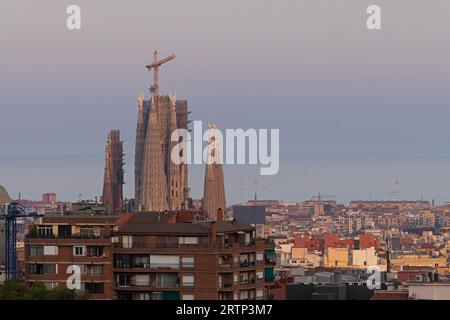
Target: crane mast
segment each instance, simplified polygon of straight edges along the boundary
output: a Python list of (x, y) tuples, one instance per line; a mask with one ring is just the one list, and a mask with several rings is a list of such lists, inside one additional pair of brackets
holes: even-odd
[(4, 207), (4, 212), (0, 213), (0, 219), (5, 219), (5, 241), (4, 245), (5, 257), (5, 269), (6, 279), (17, 279), (19, 275), (17, 268), (17, 250), (16, 246), (17, 242), (17, 218), (21, 218), (28, 217), (36, 218), (42, 216), (30, 209), (26, 208), (22, 205), (16, 202), (11, 202)]
[(165, 58), (158, 60), (158, 54), (155, 50), (153, 58), (153, 62), (150, 64), (146, 65), (146, 67), (150, 72), (153, 68), (153, 84), (150, 88), (151, 92), (156, 95), (160, 94), (159, 93), (159, 67), (163, 64), (175, 59), (177, 55), (173, 54)]

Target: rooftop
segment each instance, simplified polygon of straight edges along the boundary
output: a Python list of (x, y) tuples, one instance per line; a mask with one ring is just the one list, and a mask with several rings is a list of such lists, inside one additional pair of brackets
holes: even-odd
[[(119, 233), (126, 234), (176, 234), (199, 235), (206, 235), (210, 234), (211, 230), (212, 221), (198, 221), (194, 220), (178, 223), (172, 218), (176, 216), (176, 213), (164, 213), (160, 214), (156, 213), (137, 213), (119, 228)], [(215, 224), (217, 233), (227, 233), (241, 231), (253, 231), (254, 228), (250, 225), (236, 220), (232, 221), (216, 221)]]

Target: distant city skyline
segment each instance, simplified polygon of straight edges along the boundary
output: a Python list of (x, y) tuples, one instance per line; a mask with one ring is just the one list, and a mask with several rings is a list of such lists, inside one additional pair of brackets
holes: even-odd
[[(254, 197), (298, 201), (310, 198), (319, 192), (336, 195), (338, 202), (347, 202), (353, 199), (434, 199), (438, 202), (450, 201), (450, 131), (447, 121), (450, 116), (450, 73), (448, 37), (450, 32), (448, 17), (449, 1), (435, 1), (432, 6), (423, 1), (375, 1), (382, 9), (383, 29), (369, 32), (365, 27), (365, 8), (374, 1), (348, 0), (345, 6), (331, 1), (280, 1), (271, 3), (230, 1), (219, 3), (200, 1), (169, 3), (162, 1), (136, 1), (133, 6), (102, 1), (80, 1), (83, 22), (81, 31), (68, 31), (65, 27), (65, 9), (71, 1), (41, 1), (38, 8), (30, 0), (4, 3), (0, 15), (1, 67), (0, 80), (0, 182), (14, 199), (20, 191), (24, 198), (39, 199), (44, 192), (57, 192), (58, 199), (76, 201), (80, 192), (83, 198), (93, 198), (102, 194), (105, 136), (111, 129), (119, 129), (124, 143), (125, 176), (124, 197), (134, 197), (134, 148), (138, 93), (151, 85), (151, 74), (143, 67), (151, 61), (153, 50), (159, 50), (163, 54), (177, 53), (177, 59), (163, 70), (160, 76), (162, 93), (176, 92), (177, 98), (189, 101), (190, 119), (217, 124), (222, 128), (280, 128), (280, 173), (272, 177), (260, 177), (257, 166), (224, 166), (225, 185), (228, 204), (241, 202)], [(191, 165), (188, 170), (192, 197), (201, 198), (203, 190), (204, 166)]]

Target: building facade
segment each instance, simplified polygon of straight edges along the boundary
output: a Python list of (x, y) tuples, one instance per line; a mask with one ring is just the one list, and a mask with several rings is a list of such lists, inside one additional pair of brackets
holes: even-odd
[(135, 300), (239, 300), (267, 298), (267, 285), (273, 281), (273, 269), (275, 265), (274, 247), (262, 241), (255, 241), (253, 228), (249, 225), (236, 221), (230, 222), (218, 221), (192, 220), (196, 218), (185, 211), (183, 218), (179, 215), (142, 213), (135, 215), (119, 229), (113, 244), (113, 272), (114, 294), (118, 299)]
[(111, 216), (67, 213), (63, 215), (50, 215), (37, 219), (30, 227), (25, 240), (25, 279), (27, 283), (42, 282), (49, 288), (68, 285), (68, 281), (74, 284), (73, 271), (76, 265), (81, 272), (79, 290), (89, 293), (92, 299), (151, 300), (231, 300), (264, 299), (268, 297), (267, 288), (273, 282), (276, 259), (274, 245), (262, 240), (255, 239), (255, 229), (250, 225), (237, 221), (206, 221), (203, 212), (182, 210), (168, 213), (122, 213), (118, 216)]
[(25, 240), (25, 279), (26, 283), (41, 282), (48, 288), (54, 288), (58, 286), (66, 287), (68, 279), (74, 274), (74, 266), (78, 267), (81, 272), (79, 290), (90, 294), (92, 299), (112, 299), (111, 278), (112, 264), (110, 235), (116, 227), (117, 217), (109, 216), (92, 216), (84, 214), (62, 215), (50, 214), (38, 219), (31, 225)]

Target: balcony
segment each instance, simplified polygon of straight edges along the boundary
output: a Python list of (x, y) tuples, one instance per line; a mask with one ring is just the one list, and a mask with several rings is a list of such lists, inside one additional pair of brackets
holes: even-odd
[(128, 263), (120, 261), (115, 261), (114, 266), (115, 269), (132, 269), (153, 270), (175, 270), (180, 269), (180, 264), (170, 263), (160, 264), (162, 263), (155, 264), (147, 263), (139, 264)]
[(68, 240), (73, 239), (77, 240), (80, 239), (92, 240), (97, 239), (109, 239), (109, 237), (105, 237), (101, 235), (87, 234), (58, 234), (56, 235), (52, 233), (40, 233), (36, 231), (31, 230), (31, 232), (25, 235), (26, 240), (27, 239), (59, 239), (57, 240), (66, 239)]
[(175, 289), (180, 287), (178, 283), (176, 282), (171, 282), (151, 281), (153, 282), (145, 281), (137, 281), (131, 280), (129, 281), (123, 281), (117, 282), (117, 281), (113, 283), (114, 287), (122, 289), (133, 288), (137, 290), (142, 290), (143, 287), (155, 289)]
[[(216, 252), (220, 254), (229, 254), (238, 253), (241, 251), (246, 251), (250, 252), (258, 249), (254, 242), (247, 245), (238, 243), (240, 242), (228, 243), (224, 244), (220, 243), (212, 244), (208, 243), (190, 244), (168, 243), (156, 243), (134, 242), (130, 244), (124, 244), (120, 243), (113, 243), (112, 246), (116, 252), (149, 252), (154, 251), (164, 253), (173, 253), (208, 252)], [(263, 246), (260, 250), (264, 250)]]

